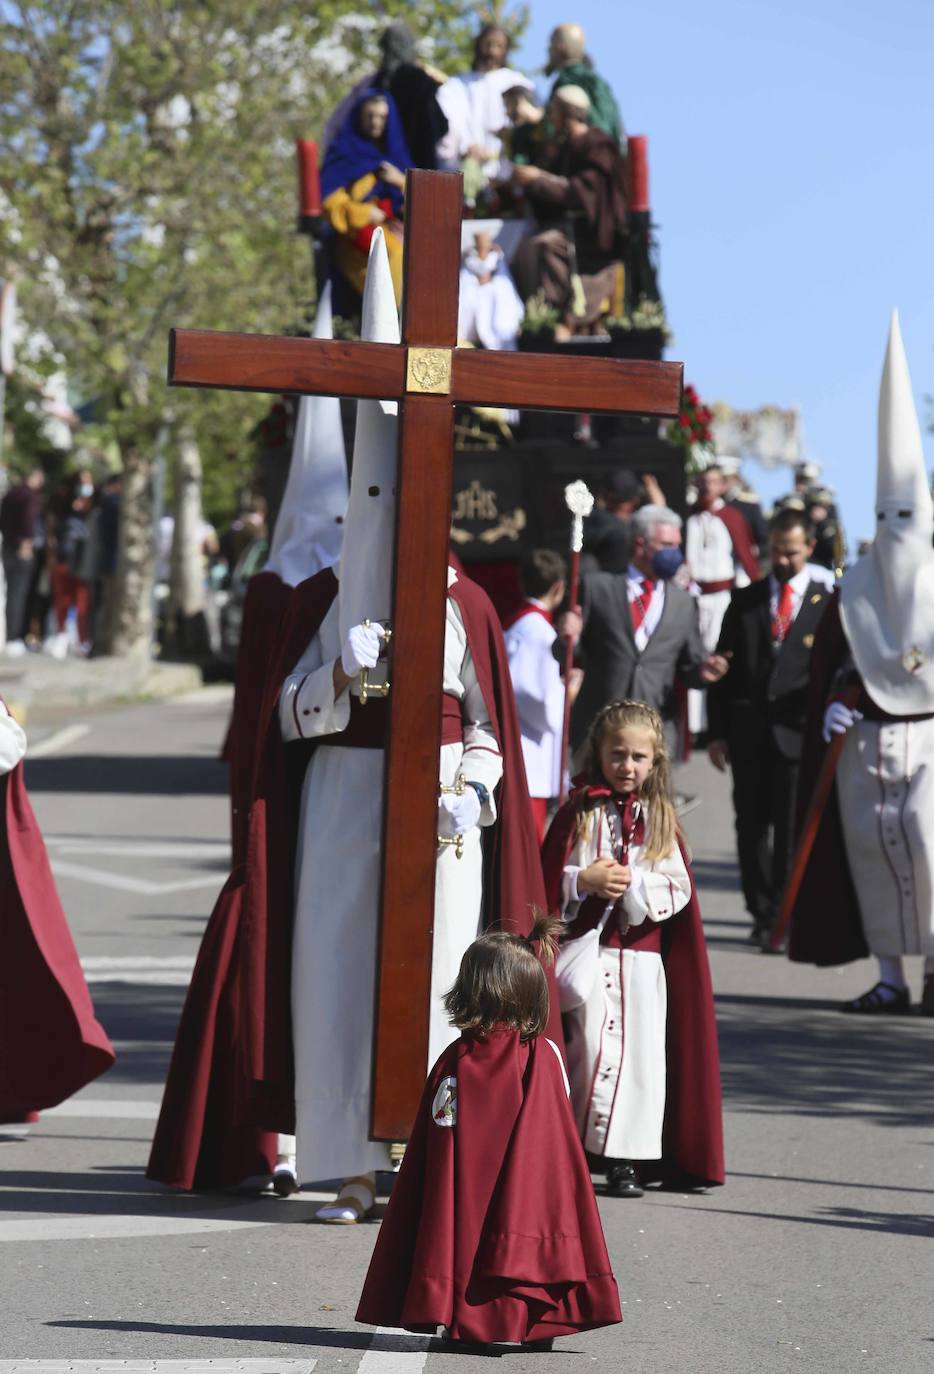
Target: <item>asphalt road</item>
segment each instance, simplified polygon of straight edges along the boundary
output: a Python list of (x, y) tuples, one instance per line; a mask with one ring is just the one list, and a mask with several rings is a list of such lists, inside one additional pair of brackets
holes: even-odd
[(16, 1367), (151, 1369), (161, 1361), (196, 1362), (205, 1369), (328, 1374), (447, 1374), (493, 1358), (508, 1370), (631, 1369), (646, 1374), (770, 1371), (930, 1370), (934, 1365), (934, 1207), (934, 1020), (855, 1021), (839, 1016), (834, 1004), (873, 981), (869, 964), (836, 971), (803, 970), (749, 950), (736, 882), (728, 788), (701, 758), (682, 774), (682, 785), (704, 797), (687, 821), (710, 946), (721, 1028), (729, 1179), (725, 1187), (702, 1197), (655, 1193), (638, 1202), (600, 1201), (624, 1306), (623, 1327), (557, 1342), (553, 1354), (454, 1355), (426, 1340), (354, 1326), (353, 1311), (377, 1228), (306, 1227), (316, 1194), (289, 1199), (175, 1195), (146, 1182), (143, 1170), (185, 985), (207, 915), (226, 874), (226, 772), (216, 758), (228, 711), (223, 688), (195, 697), (83, 715), (84, 735), (46, 739), (49, 752), (27, 764), (27, 779), (99, 1012), (121, 1056), (113, 1072), (43, 1119), (24, 1142), (0, 1143), (0, 1374)]

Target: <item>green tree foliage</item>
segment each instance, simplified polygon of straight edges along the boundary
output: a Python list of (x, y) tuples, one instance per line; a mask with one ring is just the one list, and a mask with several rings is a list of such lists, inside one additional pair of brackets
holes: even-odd
[(169, 325), (280, 333), (307, 327), (313, 292), (308, 243), (291, 232), (296, 210), (294, 138), (318, 136), (330, 111), (352, 83), (376, 65), (376, 36), (388, 21), (404, 18), (420, 39), (425, 57), (449, 71), (463, 68), (477, 22), (476, 6), (461, 0), (389, 0), (367, 7), (354, 0), (128, 0), (36, 0), (32, 3), (0, 1), (0, 277), (15, 275), (26, 329), (41, 331), (66, 368), (75, 403), (95, 402), (93, 421), (82, 437), (96, 451), (118, 454), (139, 489), (159, 434), (167, 435), (167, 448), (183, 427), (194, 435), (204, 457), (208, 514), (229, 515), (252, 467), (251, 437), (269, 402), (261, 396), (166, 390), (166, 338)]

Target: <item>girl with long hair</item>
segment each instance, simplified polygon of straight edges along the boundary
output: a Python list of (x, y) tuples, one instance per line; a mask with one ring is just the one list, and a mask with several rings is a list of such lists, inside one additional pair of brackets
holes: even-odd
[[(661, 717), (644, 702), (625, 700), (608, 703), (595, 717), (586, 744), (583, 771), (568, 802), (559, 810), (544, 843), (543, 856), (549, 903), (565, 924), (556, 974), (564, 1021), (572, 1102), (583, 1143), (593, 1164), (605, 1172), (609, 1195), (641, 1197), (643, 1174), (702, 1185), (723, 1181), (719, 1070), (709, 971), (693, 884), (672, 798), (671, 766)], [(666, 965), (674, 965), (679, 1000), (671, 1018)], [(669, 1101), (670, 1078), (676, 1089)]]

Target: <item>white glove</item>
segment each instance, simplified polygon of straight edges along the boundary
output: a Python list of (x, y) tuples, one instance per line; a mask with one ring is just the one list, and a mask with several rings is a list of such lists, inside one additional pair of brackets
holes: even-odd
[(825, 742), (829, 743), (833, 734), (843, 734), (857, 722), (864, 718), (862, 713), (846, 706), (843, 702), (833, 701), (827, 706), (824, 717), (822, 735)]
[(349, 630), (341, 651), (341, 666), (348, 677), (355, 678), (364, 668), (373, 669), (378, 661), (383, 639), (382, 628), (375, 624), (369, 625), (358, 624)]
[(439, 809), (439, 829), (443, 835), (447, 830), (451, 835), (464, 834), (475, 827), (479, 822), (481, 811), (480, 800), (474, 788), (467, 786), (463, 794), (446, 793), (440, 798)]

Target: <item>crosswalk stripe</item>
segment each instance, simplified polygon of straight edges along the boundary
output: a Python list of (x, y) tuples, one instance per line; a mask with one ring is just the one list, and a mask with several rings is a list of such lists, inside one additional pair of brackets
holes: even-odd
[(358, 1374), (418, 1374), (425, 1366), (430, 1348), (432, 1338), (428, 1336), (417, 1336), (398, 1329), (378, 1327), (371, 1343), (358, 1366)]

